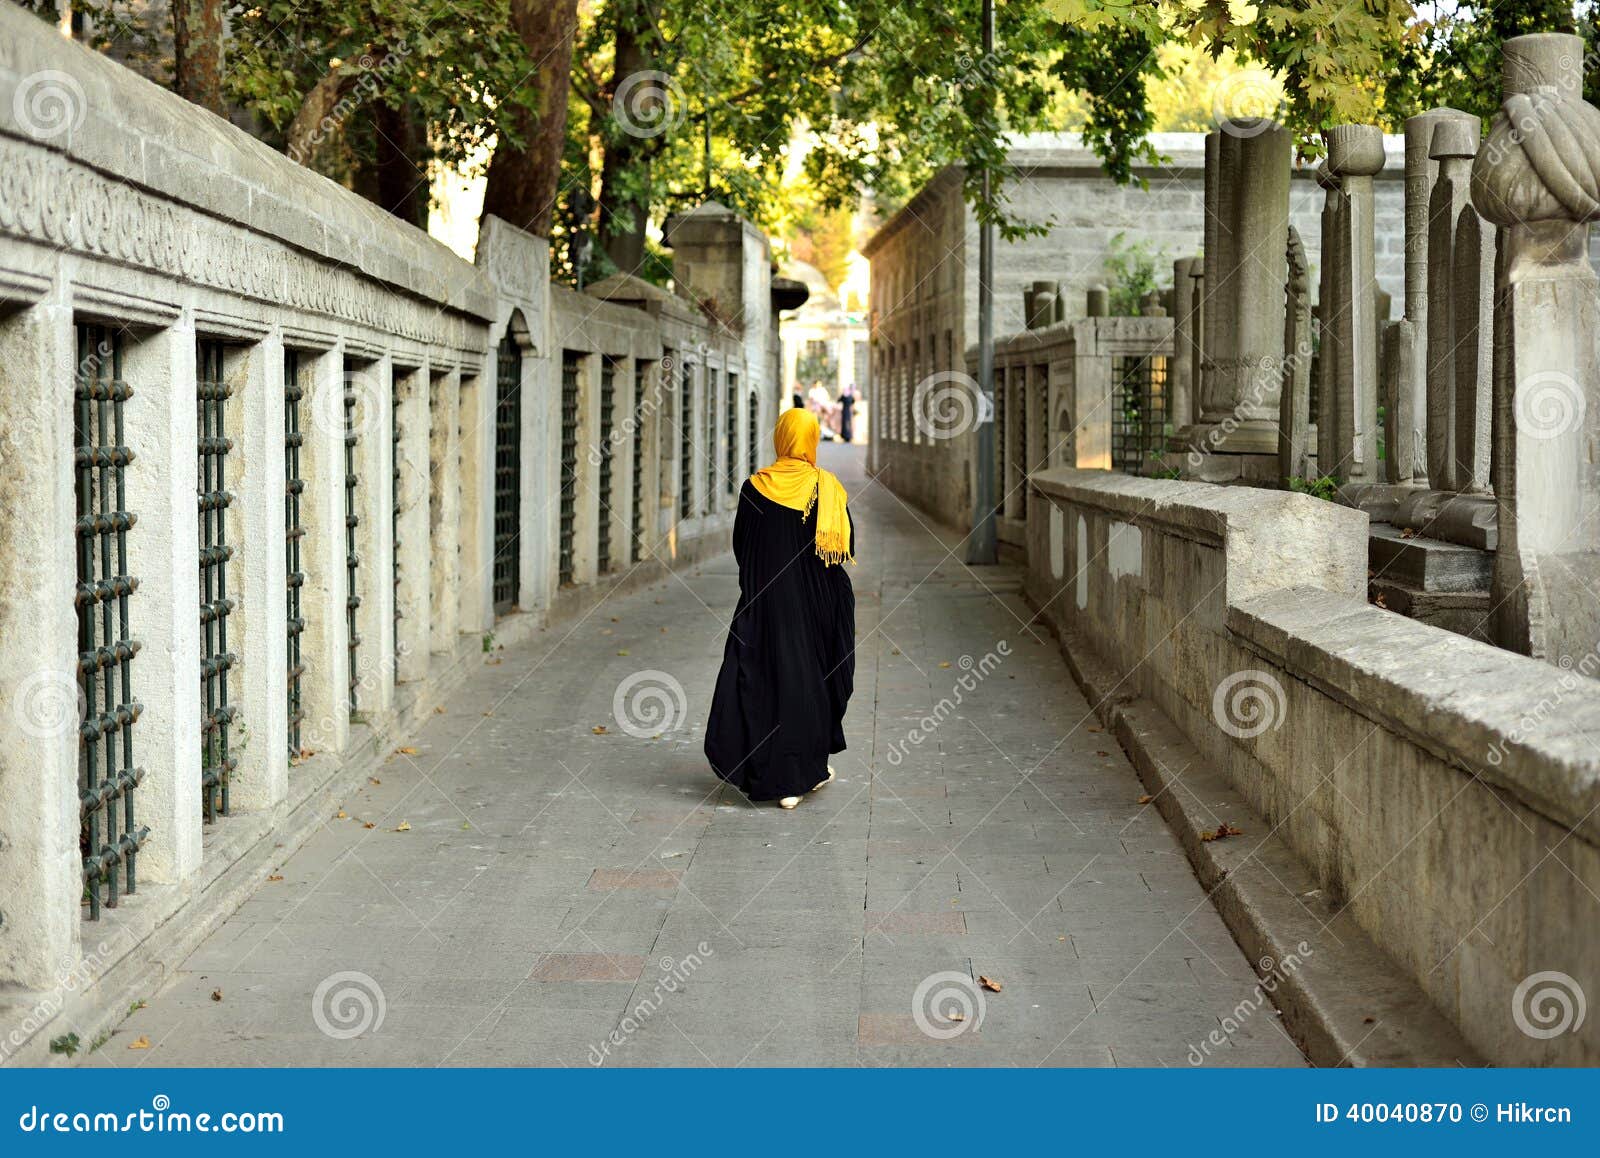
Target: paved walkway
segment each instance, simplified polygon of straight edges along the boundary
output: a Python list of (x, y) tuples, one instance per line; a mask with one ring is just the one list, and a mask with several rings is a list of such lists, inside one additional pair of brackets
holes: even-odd
[[(863, 477), (860, 452), (825, 448), (825, 462), (844, 474), (860, 529), (858, 674), (836, 781), (791, 813), (750, 805), (714, 780), (699, 754), (705, 716), (737, 585), (731, 555), (541, 634), (531, 645), (495, 653), (399, 755), (185, 962), (174, 984), (130, 1017), (88, 1064), (134, 1065), (475, 1064), (746, 1064), (1085, 1065), (1304, 1064), (1268, 1005), (1225, 1035), (1222, 1021), (1259, 1000), (1253, 973), (1208, 901), (1117, 745), (1096, 728), (1046, 632), (1031, 628), (1013, 568), (965, 569), (954, 542)], [(663, 732), (613, 708), (619, 685), (640, 671), (675, 712), (673, 679), (687, 694), (681, 727)], [(911, 731), (938, 714), (919, 743)]]

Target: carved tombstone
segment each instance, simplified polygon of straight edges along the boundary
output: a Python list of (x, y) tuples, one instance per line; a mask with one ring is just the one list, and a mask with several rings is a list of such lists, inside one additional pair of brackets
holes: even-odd
[(1279, 439), (1279, 474), (1282, 479), (1308, 476), (1313, 426), (1309, 412), (1311, 347), (1308, 263), (1301, 237), (1291, 224), (1288, 233), (1283, 377), (1280, 401)]
[(1537, 34), (1506, 39), (1503, 48), (1503, 104), (1472, 170), (1471, 201), (1481, 215), (1498, 226), (1494, 316), (1494, 483), (1499, 533), (1492, 587), (1495, 634), (1501, 645), (1552, 662), (1574, 662), (1592, 651), (1600, 637), (1600, 604), (1591, 593), (1600, 553), (1600, 485), (1588, 452), (1600, 436), (1600, 357), (1595, 346), (1600, 327), (1600, 285), (1587, 260), (1589, 223), (1600, 218), (1600, 111), (1581, 100), (1583, 41), (1569, 34)]
[(1174, 352), (1169, 368), (1169, 419), (1175, 432), (1182, 431), (1192, 421), (1192, 384), (1195, 360), (1198, 352), (1196, 326), (1198, 320), (1196, 294), (1198, 283), (1192, 275), (1196, 262), (1195, 258), (1186, 257), (1175, 260), (1173, 266), (1172, 312), (1174, 319)]
[(1315, 366), (1318, 398), (1316, 419), (1318, 435), (1317, 443), (1318, 475), (1327, 477), (1338, 458), (1333, 373), (1337, 357), (1337, 337), (1330, 320), (1339, 256), (1337, 229), (1340, 194), (1338, 180), (1323, 162), (1316, 170), (1317, 183), (1325, 191), (1320, 221), (1322, 243), (1318, 301), (1316, 311), (1318, 322), (1318, 352)]
[(1458, 486), (1456, 475), (1455, 357), (1453, 253), (1458, 220), (1467, 203), (1471, 161), (1477, 150), (1477, 118), (1441, 118), (1435, 125), (1430, 154), (1438, 169), (1428, 208), (1426, 414), (1427, 478), (1434, 489), (1454, 491)]
[(1343, 483), (1378, 483), (1377, 449), (1378, 340), (1376, 314), (1373, 197), (1373, 178), (1385, 162), (1381, 129), (1370, 125), (1338, 125), (1324, 131), (1329, 170), (1340, 181), (1334, 236), (1337, 252), (1332, 300), (1324, 305), (1324, 320), (1331, 320), (1336, 352), (1333, 367), (1335, 438), (1333, 459), (1318, 468)]

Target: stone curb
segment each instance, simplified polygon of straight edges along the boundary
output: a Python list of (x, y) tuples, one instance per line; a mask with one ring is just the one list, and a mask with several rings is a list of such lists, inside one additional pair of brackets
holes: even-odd
[[(1482, 1066), (1481, 1058), (1413, 981), (1349, 920), (1334, 922), (1312, 876), (1288, 846), (1160, 710), (1127, 684), (1077, 634), (1042, 615), (1056, 634), (1067, 667), (1098, 718), (1119, 741), (1167, 823), (1182, 844), (1198, 879), (1259, 977), (1287, 1032), (1315, 1066), (1390, 1067)], [(1240, 837), (1205, 842), (1200, 835), (1225, 820), (1244, 830)]]

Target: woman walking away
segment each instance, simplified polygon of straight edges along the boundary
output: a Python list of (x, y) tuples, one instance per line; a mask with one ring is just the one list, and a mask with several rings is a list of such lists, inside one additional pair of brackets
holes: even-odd
[(854, 534), (845, 491), (835, 475), (815, 465), (821, 427), (809, 410), (784, 410), (773, 435), (777, 461), (754, 474), (742, 487), (732, 543), (739, 569), (740, 596), (730, 628), (707, 727), (705, 753), (717, 775), (756, 801), (776, 800), (783, 809), (795, 808), (802, 796), (834, 778), (827, 756), (846, 749), (841, 723), (853, 689), (855, 618), (853, 587), (841, 563), (854, 560)]

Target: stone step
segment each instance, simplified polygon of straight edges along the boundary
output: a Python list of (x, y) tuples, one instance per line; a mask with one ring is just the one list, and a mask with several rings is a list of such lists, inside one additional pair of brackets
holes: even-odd
[(1381, 607), (1415, 620), (1484, 642), (1492, 642), (1489, 629), (1490, 593), (1486, 590), (1458, 592), (1425, 591), (1412, 586), (1385, 578), (1373, 581), (1369, 586), (1371, 599)]
[(1418, 535), (1408, 535), (1387, 523), (1372, 523), (1369, 533), (1369, 565), (1374, 582), (1385, 581), (1403, 584), (1420, 592), (1488, 592), (1491, 579), (1494, 553)]

